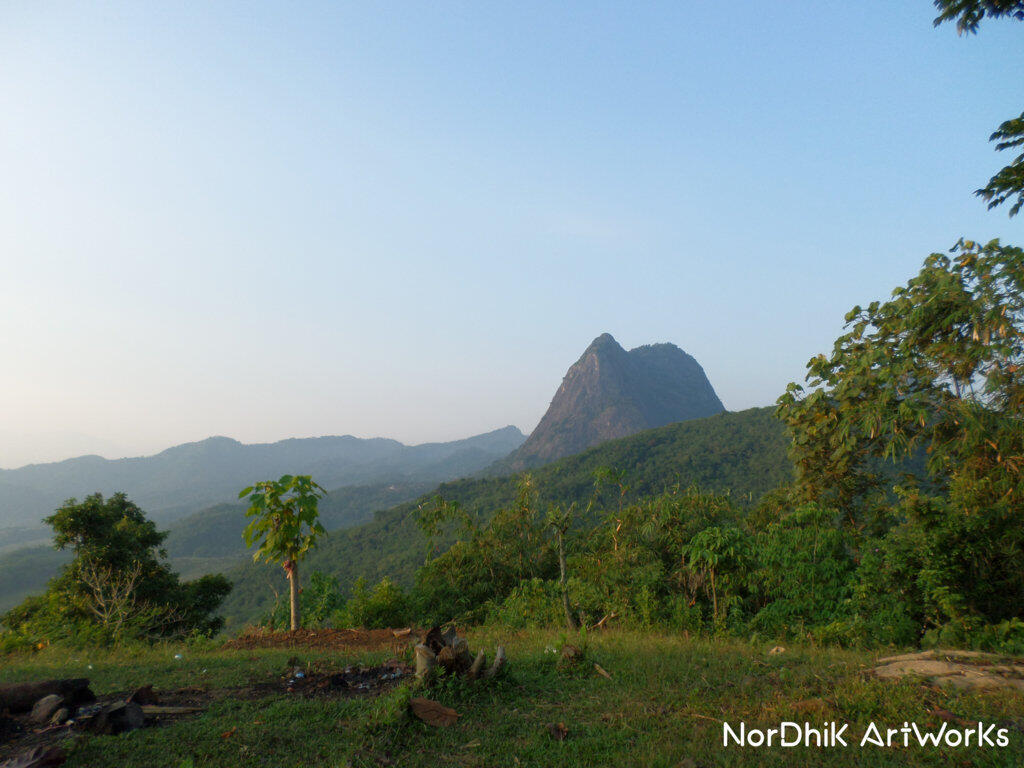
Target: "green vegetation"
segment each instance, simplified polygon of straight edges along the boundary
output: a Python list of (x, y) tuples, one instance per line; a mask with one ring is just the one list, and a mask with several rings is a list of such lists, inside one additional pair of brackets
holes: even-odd
[[(197, 686), (211, 695), (208, 707), (195, 717), (118, 736), (84, 736), (72, 743), (67, 766), (161, 768), (208, 765), (305, 767), (310, 765), (493, 766), (722, 766), (756, 764), (760, 766), (946, 766), (953, 754), (962, 766), (1019, 765), (1024, 759), (1024, 744), (1013, 730), (1009, 746), (1001, 749), (887, 748), (856, 745), (870, 723), (899, 729), (906, 720), (935, 731), (945, 723), (1016, 723), (1024, 701), (1020, 692), (973, 693), (921, 685), (919, 681), (882, 681), (863, 674), (875, 659), (866, 653), (798, 646), (773, 656), (763, 644), (615, 631), (570, 638), (584, 647), (587, 664), (566, 670), (549, 650), (565, 643), (566, 634), (550, 631), (508, 632), (483, 629), (468, 634), (471, 647), (490, 649), (499, 642), (506, 646), (510, 661), (505, 677), (486, 684), (440, 683), (427, 694), (460, 714), (456, 725), (434, 729), (410, 717), (406, 705), (412, 692), (406, 683), (383, 694), (306, 698), (285, 692), (284, 677), (296, 649), (239, 651), (202, 646), (162, 645), (94, 656), (57, 649), (7, 659), (6, 677), (21, 680), (89, 675), (99, 695), (128, 692), (148, 682), (163, 690)], [(773, 728), (782, 720), (850, 723), (848, 748), (825, 749), (722, 747), (723, 722)], [(305, 669), (324, 672), (387, 659), (386, 653), (302, 650), (298, 651)], [(566, 727), (564, 741), (551, 736), (558, 722)], [(609, 672), (611, 680), (594, 673), (593, 661)]]
[(252, 559), (280, 564), (286, 573), (290, 588), (290, 628), (293, 632), (301, 627), (298, 564), (326, 533), (318, 518), (318, 500), (326, 492), (307, 475), (283, 475), (278, 481), (260, 481), (240, 491), (239, 498), (249, 497), (250, 506), (246, 514), (252, 519), (243, 534), (247, 547), (257, 546)]
[[(858, 559), (865, 613), (885, 610), (903, 626), (925, 627), (945, 642), (961, 642), (985, 624), (1018, 622), (1024, 602), (1024, 522), (1020, 519), (1024, 489), (1024, 251), (994, 242), (984, 246), (963, 241), (952, 258), (937, 253), (928, 258), (920, 274), (885, 302), (855, 308), (847, 316), (849, 332), (837, 341), (832, 355), (809, 362), (809, 395), (795, 384), (780, 400), (780, 412), (794, 436), (792, 453), (798, 472), (794, 494), (834, 508), (858, 550), (878, 554)], [(930, 488), (922, 488), (917, 478), (907, 477), (895, 486), (896, 501), (880, 496), (878, 477), (871, 472), (870, 458), (902, 458), (924, 449)], [(900, 583), (899, 597), (872, 588), (884, 583)], [(909, 634), (893, 640), (910, 643), (917, 639)]]
[[(768, 407), (673, 424), (609, 442), (537, 469), (531, 473), (540, 505), (592, 506), (591, 523), (602, 505), (618, 505), (658, 495), (670, 489), (697, 485), (705, 490), (729, 493), (737, 507), (751, 507), (765, 494), (793, 478), (784, 428)], [(438, 497), (457, 506), (480, 526), (516, 499), (520, 475), (500, 478), (475, 478), (442, 484), (433, 494), (376, 514), (372, 523), (335, 532), (307, 557), (308, 568), (337, 579), (346, 594), (360, 576), (375, 584), (386, 577), (405, 588), (411, 587), (427, 555), (428, 539), (416, 522), (423, 510), (431, 508)], [(237, 587), (226, 601), (223, 611), (230, 626), (254, 621), (268, 614), (278, 594), (279, 578), (269, 567), (250, 563), (228, 573)], [(610, 482), (602, 483), (595, 501), (594, 473), (615, 466), (622, 475), (622, 487)], [(455, 542), (451, 528), (434, 543), (443, 549)]]
[[(248, 522), (245, 506), (240, 504), (222, 504), (200, 511), (169, 526), (166, 547), (169, 558), (195, 557), (208, 558), (214, 562), (247, 554), (242, 535)], [(412, 482), (343, 487), (331, 490), (318, 502), (319, 519), (328, 532), (365, 523), (373, 519), (373, 513), (416, 498), (435, 487), (434, 483)]]
[(21, 549), (0, 556), (0, 611), (8, 610), (30, 595), (44, 590), (47, 582), (60, 568), (71, 560), (70, 552), (56, 550), (52, 547), (44, 547), (40, 546)]
[(138, 507), (120, 493), (105, 500), (97, 493), (80, 503), (72, 498), (45, 521), (55, 531), (55, 547), (72, 550), (73, 558), (49, 584), (44, 594), (31, 597), (2, 617), (7, 630), (2, 642), (10, 648), (65, 640), (76, 644), (117, 642), (132, 639), (178, 637), (194, 633), (214, 634), (224, 621), (212, 615), (232, 586), (223, 576), (207, 576), (193, 582), (182, 583), (163, 560), (161, 545), (167, 533), (159, 532)]
[[(242, 534), (246, 525), (245, 506), (238, 504), (220, 504), (193, 514), (170, 525), (163, 545), (172, 569), (186, 579), (195, 579), (204, 575), (227, 571), (242, 565), (249, 560)], [(332, 490), (319, 502), (320, 520), (328, 532), (372, 521), (374, 511), (388, 508), (416, 498), (435, 487), (433, 482), (397, 482), (363, 486), (348, 486)], [(42, 591), (47, 583), (70, 558), (70, 554), (43, 546), (32, 546), (0, 553), (0, 612), (10, 609), (30, 594)]]

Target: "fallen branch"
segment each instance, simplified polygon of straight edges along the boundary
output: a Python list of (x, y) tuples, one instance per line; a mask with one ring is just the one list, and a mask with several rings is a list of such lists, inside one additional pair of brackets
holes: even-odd
[(194, 713), (203, 711), (203, 707), (179, 706), (147, 705), (141, 705), (141, 709), (144, 715), (149, 716), (183, 714)]

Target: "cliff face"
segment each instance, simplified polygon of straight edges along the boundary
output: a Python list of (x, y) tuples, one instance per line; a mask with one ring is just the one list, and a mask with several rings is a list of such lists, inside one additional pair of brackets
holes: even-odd
[(630, 435), (642, 430), (719, 413), (725, 410), (700, 365), (693, 358), (674, 345), (667, 343), (641, 346), (627, 352), (607, 333), (593, 341), (580, 358), (568, 371), (542, 420), (523, 445), (502, 464), (504, 468), (516, 471), (577, 453), (604, 441)]

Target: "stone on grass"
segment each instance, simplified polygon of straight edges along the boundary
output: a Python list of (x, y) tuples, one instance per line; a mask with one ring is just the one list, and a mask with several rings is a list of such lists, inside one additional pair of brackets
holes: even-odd
[(64, 702), (63, 696), (56, 694), (50, 694), (38, 700), (33, 707), (31, 713), (30, 718), (31, 722), (37, 725), (47, 724), (55, 712), (63, 706)]

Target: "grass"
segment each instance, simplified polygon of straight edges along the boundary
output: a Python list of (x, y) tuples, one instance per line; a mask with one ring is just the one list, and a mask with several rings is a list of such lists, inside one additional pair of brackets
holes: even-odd
[[(615, 631), (572, 640), (586, 645), (586, 661), (562, 670), (555, 649), (565, 640), (559, 632), (537, 631), (510, 634), (484, 627), (469, 633), (470, 648), (491, 651), (500, 640), (506, 647), (510, 661), (505, 677), (484, 684), (442, 679), (426, 694), (460, 712), (459, 722), (449, 728), (431, 728), (407, 715), (408, 685), (378, 695), (337, 699), (300, 699), (281, 693), (261, 698), (222, 696), (197, 717), (119, 736), (83, 737), (72, 743), (68, 766), (275, 766), (665, 766), (946, 766), (1007, 766), (1024, 764), (1024, 694), (1005, 691), (978, 694), (935, 688), (917, 680), (881, 681), (864, 674), (876, 655), (850, 651), (797, 647), (772, 657), (764, 645)], [(162, 646), (138, 651), (78, 652), (56, 649), (2, 659), (4, 681), (78, 675), (91, 677), (97, 693), (123, 692), (149, 682), (160, 688), (195, 686), (221, 691), (279, 679), (291, 655), (320, 668), (383, 661), (387, 654), (281, 650), (229, 651), (208, 647)], [(1010, 745), (1004, 748), (857, 747), (857, 739), (872, 720), (882, 727), (900, 727), (906, 720), (937, 729), (942, 711), (970, 722), (998, 722), (1009, 729)], [(722, 721), (754, 727), (776, 726), (781, 720), (850, 722), (846, 749), (722, 747)], [(569, 730), (564, 742), (553, 739), (548, 725), (561, 723)], [(595, 661), (612, 675), (610, 681), (594, 672)]]

